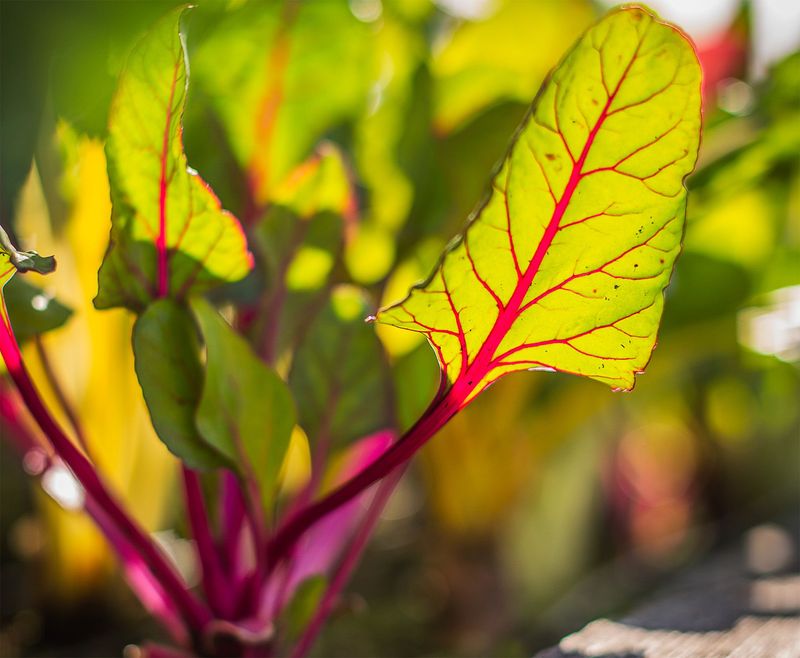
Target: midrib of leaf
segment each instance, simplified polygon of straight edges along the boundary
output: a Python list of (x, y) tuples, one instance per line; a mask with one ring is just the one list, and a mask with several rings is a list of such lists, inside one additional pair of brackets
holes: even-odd
[[(610, 94), (587, 138), (579, 157), (575, 160), (558, 125), (558, 111), (554, 112), (556, 130), (563, 141), (566, 152), (573, 161), (570, 177), (560, 198), (557, 202), (550, 220), (534, 254), (524, 272), (520, 272), (511, 227), (511, 220), (507, 191), (503, 192), (508, 223), (507, 228), (511, 255), (519, 276), (517, 284), (508, 302), (505, 305), (488, 283), (478, 275), (477, 267), (467, 247), (466, 254), (477, 279), (490, 294), (498, 305), (499, 313), (486, 339), (471, 363), (469, 360), (466, 337), (461, 324), (460, 315), (447, 288), (444, 267), (441, 271), (442, 279), (456, 324), (461, 350), (461, 369), (447, 397), (455, 401), (459, 408), (465, 406), (471, 397), (480, 392), (476, 387), (482, 382), (481, 390), (493, 382), (489, 378), (490, 371), (502, 362), (507, 353), (495, 358), (497, 349), (523, 309), (522, 304), (556, 235), (561, 229), (560, 222), (570, 203), (575, 190), (582, 179), (595, 170), (584, 172), (583, 167), (598, 133), (609, 114), (610, 108), (638, 55), (647, 31), (639, 37), (639, 42), (615, 88)], [(531, 301), (526, 307), (533, 305), (551, 289)], [(560, 339), (553, 339), (536, 344), (541, 345), (556, 343)], [(514, 348), (511, 352), (530, 346), (525, 344)], [(464, 233), (464, 242), (468, 245), (468, 232)], [(531, 109), (530, 120), (536, 120)], [(548, 177), (544, 174), (544, 180), (550, 185)], [(597, 273), (596, 268), (585, 274)], [(557, 93), (553, 99), (557, 105)], [(555, 198), (552, 188), (549, 193)], [(594, 326), (588, 333), (597, 330)], [(630, 249), (639, 248), (640, 243)], [(510, 171), (505, 182), (510, 179)], [(565, 285), (564, 281), (556, 287)]]
[[(174, 113), (173, 107), (179, 69), (182, 60), (180, 56), (176, 61), (174, 66), (169, 97), (166, 107), (166, 118), (160, 162), (159, 199), (159, 232), (156, 240), (157, 260), (157, 296), (163, 298), (169, 295), (169, 284), (167, 238), (167, 221), (166, 212), (168, 185), (167, 174), (167, 166), (169, 147), (170, 128)], [(191, 222), (191, 216), (188, 221)]]

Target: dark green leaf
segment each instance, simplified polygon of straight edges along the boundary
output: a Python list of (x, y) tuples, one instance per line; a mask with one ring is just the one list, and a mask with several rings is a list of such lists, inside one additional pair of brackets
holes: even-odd
[(229, 465), (220, 452), (204, 441), (195, 426), (195, 416), (200, 400), (204, 372), (199, 358), (200, 348), (194, 320), (186, 308), (170, 300), (157, 300), (135, 322), (133, 333), (133, 344), (136, 371), (155, 431), (170, 451), (193, 468), (207, 469)]
[(39, 288), (29, 283), (21, 277), (15, 277), (10, 280), (4, 290), (4, 297), (9, 315), (16, 338), (20, 343), (33, 337), (58, 328), (65, 324), (72, 314), (72, 310), (55, 299), (50, 297)]
[(333, 292), (329, 302), (320, 314), (296, 353), (288, 381), (300, 406), (300, 422), (312, 442), (329, 442), (340, 445), (393, 425), (390, 378), (383, 349), (372, 328), (363, 321), (370, 310), (362, 290), (349, 286), (338, 286)]

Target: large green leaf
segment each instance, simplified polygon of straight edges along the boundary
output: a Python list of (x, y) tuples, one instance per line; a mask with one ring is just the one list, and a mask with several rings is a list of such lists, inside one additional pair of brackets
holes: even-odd
[(158, 300), (152, 304), (138, 317), (133, 330), (133, 346), (135, 358), (135, 368), (154, 427), (159, 437), (172, 452), (193, 468), (211, 468), (230, 465), (220, 452), (204, 441), (195, 426), (195, 415), (201, 398), (203, 375), (197, 331), (192, 315), (185, 307), (171, 300)]
[(362, 291), (351, 286), (338, 286), (333, 292), (330, 301), (320, 314), (295, 355), (289, 378), (289, 382), (300, 409), (300, 423), (312, 441), (336, 445), (347, 443), (393, 425), (391, 407), (392, 393), (387, 361), (380, 342), (375, 334), (363, 321), (369, 307)]
[(558, 370), (587, 376), (621, 389), (629, 389), (650, 358), (663, 306), (663, 296), (682, 238), (686, 193), (683, 181), (695, 164), (700, 130), (700, 70), (694, 50), (684, 35), (641, 8), (629, 7), (612, 12), (584, 35), (543, 86), (495, 179), (488, 198), (460, 237), (453, 242), (428, 280), (413, 289), (405, 300), (379, 312), (378, 321), (424, 333), (434, 347), (454, 399), (462, 406), (503, 374), (522, 369)]
[(191, 305), (205, 341), (207, 356), (205, 379), (196, 418), (198, 430), (207, 442), (235, 464), (241, 475), (258, 486), (263, 507), (269, 509), (274, 497), (276, 483), (288, 446), (295, 419), (294, 404), (288, 388), (276, 373), (260, 361), (243, 338), (236, 333), (209, 303), (201, 299), (192, 300)]
[(184, 46), (178, 27), (183, 10), (173, 10), (158, 22), (132, 51), (120, 80), (110, 111), (107, 157), (113, 205), (111, 243), (99, 273), (99, 290), (95, 302), (97, 308), (124, 306), (139, 311), (155, 298), (182, 298), (221, 283), (240, 280), (253, 266), (245, 238), (235, 217), (221, 209), (219, 200), (198, 175), (188, 167), (183, 149), (181, 119), (186, 100), (188, 79)]
[(284, 0), (272, 2), (248, 2), (234, 10), (214, 27), (209, 37), (192, 56), (193, 71), (214, 105), (239, 163), (248, 173), (251, 190), (259, 206), (271, 199), (275, 189), (294, 168), (308, 156), (316, 141), (331, 128), (356, 116), (366, 103), (373, 67), (369, 53), (371, 28), (355, 19), (346, 2), (298, 2)]

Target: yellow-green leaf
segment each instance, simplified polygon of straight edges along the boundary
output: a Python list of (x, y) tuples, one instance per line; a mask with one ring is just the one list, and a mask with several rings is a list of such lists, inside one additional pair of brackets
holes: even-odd
[(453, 242), (428, 280), (413, 289), (405, 300), (378, 313), (379, 321), (425, 334), (436, 350), (452, 398), (462, 406), (503, 374), (524, 369), (556, 370), (587, 376), (620, 389), (630, 389), (651, 356), (661, 315), (665, 288), (680, 247), (685, 211), (686, 192), (683, 181), (695, 164), (700, 132), (700, 68), (691, 44), (683, 34), (640, 7), (625, 7), (609, 14), (582, 37), (543, 86), (492, 183), (489, 196), (462, 234)]
[(247, 249), (245, 237), (236, 218), (222, 209), (219, 200), (198, 174), (188, 167), (182, 144), (182, 115), (186, 100), (188, 76), (184, 46), (179, 27), (183, 9), (176, 9), (162, 18), (132, 51), (120, 79), (110, 112), (108, 143), (106, 147), (113, 208), (110, 246), (99, 272), (99, 291), (94, 303), (97, 308), (124, 306), (141, 311), (152, 299), (168, 297), (178, 299), (223, 283), (242, 279), (252, 267), (252, 258)]
[(335, 125), (353, 119), (365, 105), (373, 72), (373, 65), (369, 53), (371, 38), (369, 26), (356, 20), (346, 2), (301, 2), (276, 0), (272, 2), (248, 2), (233, 10), (219, 22), (192, 58), (192, 66), (201, 85), (211, 98), (239, 164), (247, 171), (251, 191), (259, 206), (271, 201), (277, 186), (308, 156), (316, 141)]

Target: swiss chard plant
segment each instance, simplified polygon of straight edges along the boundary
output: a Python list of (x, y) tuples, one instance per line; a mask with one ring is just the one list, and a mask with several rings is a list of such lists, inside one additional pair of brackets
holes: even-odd
[[(200, 175), (188, 166), (182, 139), (189, 75), (179, 9), (163, 17), (130, 53), (110, 109), (106, 153), (113, 208), (110, 241), (98, 278), (96, 309), (124, 307), (136, 316), (132, 337), (136, 373), (157, 436), (180, 461), (186, 517), (201, 572), (200, 588), (190, 587), (167, 556), (117, 499), (80, 439), (79, 419), (65, 429), (45, 404), (22, 358), (17, 338), (30, 330), (3, 308), (0, 347), (8, 374), (46, 442), (49, 459), (69, 469), (85, 495), (85, 508), (117, 553), (131, 588), (173, 637), (174, 648), (146, 645), (147, 656), (305, 656), (332, 610), (407, 462), (457, 413), (502, 376), (520, 370), (557, 371), (592, 378), (617, 390), (631, 390), (654, 350), (667, 285), (681, 246), (686, 202), (685, 178), (694, 168), (701, 131), (700, 70), (691, 42), (677, 29), (637, 6), (612, 11), (583, 35), (543, 84), (493, 177), (486, 197), (427, 277), (398, 302), (376, 311), (369, 292), (350, 283), (341, 265), (343, 249), (357, 224), (352, 176), (339, 149), (325, 142), (295, 168), (290, 156), (315, 138), (313, 121), (282, 121), (276, 105), (285, 90), (270, 84), (258, 107), (251, 141), (244, 128), (230, 138), (251, 198), (241, 221), (226, 210)], [(371, 323), (381, 323), (423, 334), (436, 354), (441, 372), (437, 390), (422, 414), (403, 433), (399, 432), (388, 361)], [(0, 247), (0, 284), (18, 272), (54, 270), (54, 258), (17, 250), (4, 231)], [(253, 122), (238, 98), (213, 99), (233, 122)], [(334, 114), (347, 103), (347, 89), (338, 89), (325, 107)], [(276, 26), (274, 59), (289, 57), (280, 25)], [(305, 475), (295, 474), (305, 454), (310, 465)], [(286, 77), (307, 75), (297, 64)]]

